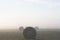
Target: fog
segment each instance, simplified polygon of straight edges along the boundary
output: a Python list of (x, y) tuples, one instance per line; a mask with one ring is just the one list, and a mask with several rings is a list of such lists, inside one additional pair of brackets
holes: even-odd
[(41, 28), (60, 28), (60, 10), (59, 12), (60, 8), (60, 1), (58, 0), (53, 1), (55, 0), (0, 0), (0, 29), (15, 29), (19, 27), (20, 26), (25, 26), (23, 27), (30, 26), (34, 26), (32, 27), (37, 26)]

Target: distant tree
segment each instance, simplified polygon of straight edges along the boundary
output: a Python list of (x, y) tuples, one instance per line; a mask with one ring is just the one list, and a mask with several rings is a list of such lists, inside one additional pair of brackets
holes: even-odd
[(25, 27), (21, 26), (19, 28), (20, 32), (23, 32), (24, 28)]

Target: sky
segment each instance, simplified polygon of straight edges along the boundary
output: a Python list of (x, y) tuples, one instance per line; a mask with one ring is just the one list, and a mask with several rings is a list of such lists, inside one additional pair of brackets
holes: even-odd
[(33, 26), (33, 27), (37, 26), (41, 28), (60, 28), (60, 0), (0, 0), (0, 29), (6, 29), (19, 28), (19, 26), (25, 26), (23, 27), (29, 26)]

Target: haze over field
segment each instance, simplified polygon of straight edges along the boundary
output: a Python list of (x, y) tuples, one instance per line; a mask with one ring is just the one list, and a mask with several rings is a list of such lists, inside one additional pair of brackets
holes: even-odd
[(41, 28), (60, 28), (60, 0), (0, 0), (0, 29), (10, 29), (14, 28), (15, 29), (19, 27), (20, 26), (25, 26), (23, 27), (28, 26), (37, 26)]

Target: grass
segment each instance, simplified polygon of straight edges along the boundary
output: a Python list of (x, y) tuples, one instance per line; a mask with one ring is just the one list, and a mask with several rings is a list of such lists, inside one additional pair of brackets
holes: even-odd
[[(37, 31), (37, 35), (36, 40), (60, 40), (60, 30), (47, 30), (49, 31), (45, 30), (41, 29), (43, 30)], [(6, 30), (2, 31), (1, 29), (0, 34), (0, 40), (25, 40), (23, 36), (22, 32), (19, 32), (18, 30), (14, 30), (6, 31), (8, 30), (4, 31)]]

